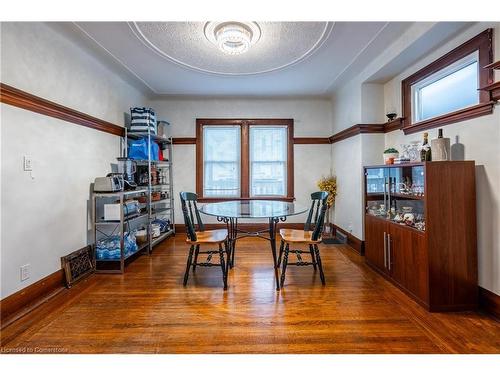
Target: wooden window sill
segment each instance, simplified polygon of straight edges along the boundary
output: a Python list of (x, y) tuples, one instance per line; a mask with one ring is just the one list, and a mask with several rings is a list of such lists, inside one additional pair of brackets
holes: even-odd
[(293, 197), (287, 197), (271, 196), (268, 196), (264, 197), (247, 197), (243, 198), (239, 197), (227, 197), (223, 198), (219, 197), (199, 197), (198, 200), (199, 202), (210, 203), (216, 202), (235, 201), (239, 201), (262, 200), (276, 200), (281, 201), (292, 202), (296, 199)]
[(402, 127), (405, 134), (410, 134), (434, 128), (441, 126), (466, 120), (493, 113), (494, 101), (487, 101), (489, 102), (479, 103), (479, 104), (462, 109), (416, 123)]

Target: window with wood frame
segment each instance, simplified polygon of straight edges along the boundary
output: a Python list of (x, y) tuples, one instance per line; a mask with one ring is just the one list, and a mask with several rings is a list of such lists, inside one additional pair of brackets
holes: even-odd
[(259, 199), (280, 199), (290, 201), (294, 199), (293, 184), (293, 119), (196, 119), (196, 190), (200, 200), (209, 201)]
[(493, 109), (493, 103), (488, 92), (479, 89), (493, 82), (493, 70), (485, 67), (493, 61), (492, 29), (488, 29), (402, 81), (403, 129), (406, 134), (436, 127), (472, 118), (491, 113)]

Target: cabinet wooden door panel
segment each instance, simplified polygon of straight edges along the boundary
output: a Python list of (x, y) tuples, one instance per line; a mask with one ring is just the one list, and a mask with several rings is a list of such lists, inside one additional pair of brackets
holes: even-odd
[(425, 235), (416, 232), (410, 229), (393, 224), (389, 224), (389, 235), (388, 249), (390, 264), (390, 274), (393, 280), (417, 297), (424, 303), (428, 303), (428, 273), (427, 254), (425, 240)]
[(386, 256), (385, 252), (384, 235), (387, 231), (387, 223), (379, 219), (366, 215), (365, 220), (365, 257), (370, 264), (383, 272), (387, 272), (385, 265)]

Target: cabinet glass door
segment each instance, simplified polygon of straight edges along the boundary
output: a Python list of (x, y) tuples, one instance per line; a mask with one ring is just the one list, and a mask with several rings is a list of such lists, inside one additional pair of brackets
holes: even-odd
[(387, 213), (388, 205), (388, 197), (387, 193), (388, 189), (388, 181), (389, 173), (388, 168), (367, 168), (365, 172), (366, 184), (365, 188), (366, 194), (366, 213), (374, 216), (385, 217)]
[(402, 225), (408, 226), (421, 231), (425, 230), (424, 193), (424, 166), (396, 166), (389, 168), (389, 175), (390, 181), (389, 210), (388, 219)]
[(367, 194), (383, 194), (384, 190), (384, 186), (387, 176), (387, 172), (386, 168), (371, 168), (366, 170), (366, 190)]
[(366, 194), (366, 214), (379, 217), (402, 225), (409, 226), (420, 231), (425, 231), (424, 188), (425, 184), (424, 165), (395, 165), (388, 167), (382, 167), (366, 168), (365, 172), (366, 184), (365, 188)]

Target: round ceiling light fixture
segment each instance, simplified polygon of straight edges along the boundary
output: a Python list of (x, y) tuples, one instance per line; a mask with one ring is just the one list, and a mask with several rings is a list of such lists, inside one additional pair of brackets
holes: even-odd
[(262, 33), (256, 22), (208, 22), (205, 26), (204, 31), (206, 38), (223, 52), (230, 55), (238, 55), (247, 52), (251, 46), (258, 42)]

